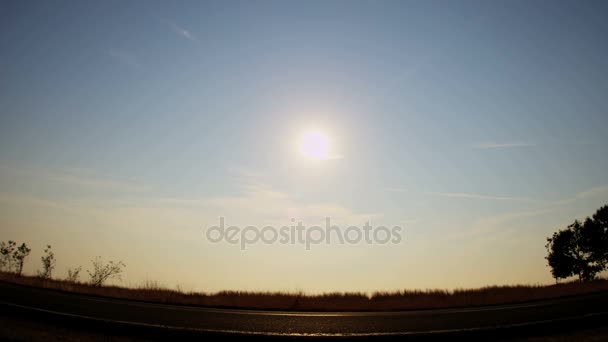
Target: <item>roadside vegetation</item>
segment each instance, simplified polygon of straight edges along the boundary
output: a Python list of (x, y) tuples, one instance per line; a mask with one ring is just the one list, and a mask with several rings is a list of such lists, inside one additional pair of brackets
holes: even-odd
[[(582, 222), (577, 221), (547, 238), (548, 264), (556, 281), (555, 285), (536, 285), (492, 286), (474, 289), (441, 290), (436, 289), (365, 293), (340, 293), (308, 294), (301, 292), (267, 292), (223, 291), (215, 293), (191, 292), (164, 287), (153, 281), (148, 281), (136, 287), (107, 286), (109, 280), (120, 280), (126, 266), (122, 261), (105, 261), (99, 256), (91, 260), (91, 267), (85, 270), (89, 279), (81, 280), (82, 266), (69, 268), (64, 279), (54, 278), (56, 261), (51, 245), (47, 245), (41, 258), (42, 267), (35, 276), (23, 275), (23, 266), (31, 250), (25, 243), (19, 244), (14, 241), (0, 242), (0, 280), (25, 285), (98, 296), (159, 303), (231, 308), (278, 310), (325, 311), (356, 311), (428, 309), (493, 305), (524, 302), (608, 291), (608, 279), (596, 277), (600, 272), (605, 271), (608, 265), (608, 206), (604, 206)], [(579, 280), (561, 281), (572, 277)]]
[(391, 292), (361, 293), (328, 293), (319, 295), (300, 293), (276, 292), (248, 292), (224, 291), (216, 293), (188, 292), (163, 287), (152, 281), (148, 281), (136, 287), (130, 288), (115, 286), (96, 286), (88, 282), (84, 283), (30, 276), (19, 276), (9, 273), (0, 273), (0, 280), (31, 286), (105, 297), (168, 304), (231, 308), (306, 311), (372, 311), (422, 309), (460, 307), (517, 303), (604, 291), (608, 291), (608, 279), (598, 279), (586, 282), (573, 281), (550, 285), (493, 286), (475, 289), (439, 290), (404, 290)]
[[(27, 256), (29, 256), (31, 249), (24, 243), (18, 246), (17, 242), (10, 240), (0, 242), (0, 272), (2, 280), (11, 279), (16, 280), (21, 278), (26, 279), (37, 279), (43, 281), (59, 281), (52, 278), (56, 263), (55, 255), (52, 249), (51, 245), (47, 245), (41, 258), (42, 268), (37, 271), (35, 277), (27, 276), (22, 274), (24, 264)], [(86, 283), (94, 287), (101, 287), (108, 281), (114, 279), (120, 280), (126, 266), (125, 262), (119, 261), (110, 261), (106, 262), (99, 256), (91, 260), (92, 267), (86, 270), (90, 279)], [(64, 282), (76, 284), (81, 284), (80, 277), (82, 266), (73, 268), (69, 268)]]

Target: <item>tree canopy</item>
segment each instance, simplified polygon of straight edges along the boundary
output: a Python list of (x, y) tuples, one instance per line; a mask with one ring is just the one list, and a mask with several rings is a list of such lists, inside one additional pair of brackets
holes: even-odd
[(576, 220), (566, 228), (555, 232), (552, 237), (547, 238), (547, 242), (546, 247), (549, 255), (546, 258), (551, 269), (552, 274), (555, 279), (566, 278), (573, 276), (577, 276), (582, 281), (593, 280), (599, 272), (605, 270), (608, 263), (608, 206), (603, 206), (591, 217), (587, 217), (583, 222)]

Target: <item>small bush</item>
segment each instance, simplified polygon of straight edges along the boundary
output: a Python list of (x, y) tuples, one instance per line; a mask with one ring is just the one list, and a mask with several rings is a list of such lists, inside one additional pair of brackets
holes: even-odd
[(73, 283), (79, 283), (79, 279), (81, 270), (82, 270), (82, 266), (80, 266), (73, 268), (69, 268), (67, 272), (68, 272), (68, 274), (66, 280), (67, 281)]
[(120, 280), (123, 269), (126, 265), (121, 261), (115, 262), (110, 260), (108, 263), (104, 263), (102, 259), (99, 256), (92, 260), (93, 268), (92, 270), (87, 270), (87, 274), (88, 273), (91, 279), (90, 278), (91, 285), (98, 287), (103, 285), (107, 281), (111, 279), (116, 279)]
[(43, 269), (38, 271), (38, 277), (45, 279), (49, 279), (52, 277), (52, 273), (55, 267), (56, 262), (53, 251), (51, 250), (51, 246), (48, 244), (44, 250), (45, 256), (44, 254), (41, 258)]

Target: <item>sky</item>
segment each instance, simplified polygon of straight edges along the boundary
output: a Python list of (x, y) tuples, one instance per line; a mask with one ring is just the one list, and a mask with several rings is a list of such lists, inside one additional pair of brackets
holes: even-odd
[[(56, 277), (64, 277), (69, 267), (89, 268), (92, 257), (123, 261), (127, 265), (121, 285), (135, 286), (151, 279), (164, 286), (193, 290), (367, 291), (424, 288), (461, 288), (509, 284), (553, 283), (545, 258), (546, 237), (608, 203), (608, 134), (604, 133), (608, 123), (608, 7), (603, 1), (331, 1), (56, 1), (4, 1), (0, 3), (0, 240), (24, 241), (33, 248), (24, 272), (35, 274), (45, 245), (51, 244), (57, 258)], [(212, 243), (205, 236), (209, 228), (219, 224), (220, 216), (230, 225), (244, 226), (322, 224), (326, 218), (343, 228), (368, 222), (373, 226), (402, 227), (400, 243), (318, 244), (308, 250), (300, 244), (254, 244), (244, 249), (226, 242)], [(327, 140), (328, 156), (314, 161), (297, 150), (303, 134), (319, 131)]]

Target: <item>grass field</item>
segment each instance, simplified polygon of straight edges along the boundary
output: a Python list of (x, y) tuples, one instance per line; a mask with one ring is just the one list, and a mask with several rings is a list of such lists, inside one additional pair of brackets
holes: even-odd
[(276, 292), (242, 292), (226, 291), (214, 293), (192, 292), (185, 292), (164, 288), (153, 282), (147, 282), (138, 287), (130, 288), (115, 286), (96, 287), (85, 283), (77, 283), (54, 279), (46, 280), (29, 276), (17, 276), (7, 273), (0, 273), (0, 280), (31, 286), (115, 298), (159, 303), (231, 308), (307, 311), (371, 311), (445, 308), (515, 303), (561, 297), (608, 290), (608, 279), (599, 279), (592, 282), (570, 282), (552, 285), (493, 286), (474, 289), (442, 290), (404, 290), (391, 292), (361, 293), (330, 293), (315, 295), (300, 293)]

